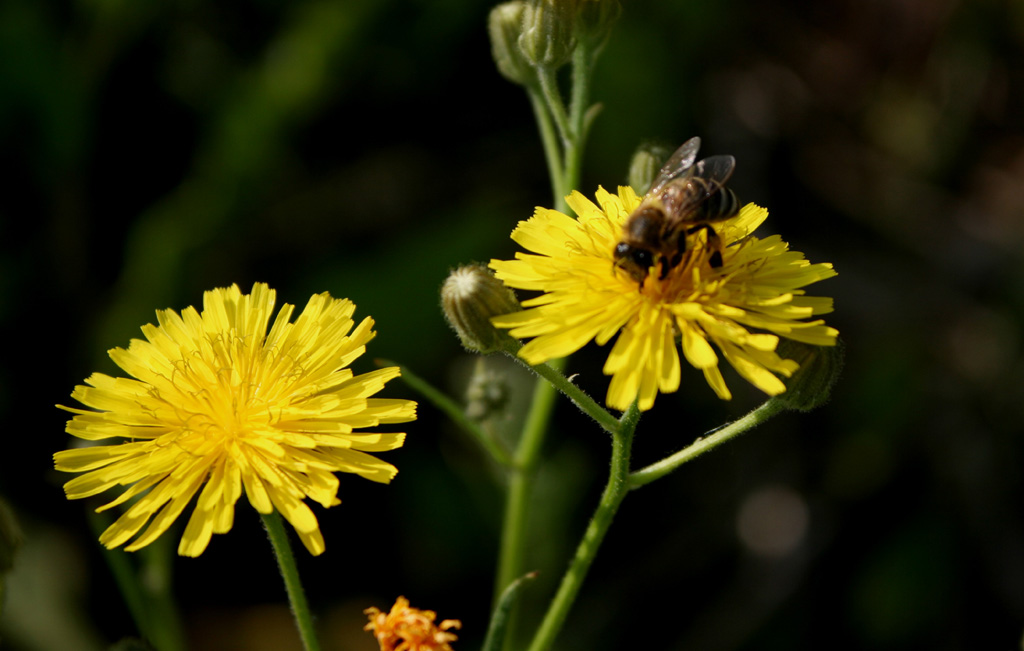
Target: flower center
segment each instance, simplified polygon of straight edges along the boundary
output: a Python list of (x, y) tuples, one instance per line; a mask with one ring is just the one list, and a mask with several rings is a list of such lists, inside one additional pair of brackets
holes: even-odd
[(193, 454), (208, 454), (211, 450), (238, 444), (262, 435), (273, 423), (279, 400), (282, 378), (296, 373), (297, 363), (277, 364), (273, 356), (260, 360), (261, 346), (252, 345), (251, 340), (230, 335), (217, 335), (208, 337), (209, 348), (204, 346), (194, 358), (181, 360), (175, 386), (180, 392), (174, 408), (179, 417), (180, 427), (175, 442)]

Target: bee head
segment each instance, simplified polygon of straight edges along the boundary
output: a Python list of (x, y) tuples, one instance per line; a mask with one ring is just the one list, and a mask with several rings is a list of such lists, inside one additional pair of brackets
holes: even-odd
[(624, 241), (617, 244), (614, 251), (615, 266), (624, 270), (636, 281), (642, 284), (648, 273), (649, 268), (654, 264), (654, 254), (649, 250), (631, 245)]

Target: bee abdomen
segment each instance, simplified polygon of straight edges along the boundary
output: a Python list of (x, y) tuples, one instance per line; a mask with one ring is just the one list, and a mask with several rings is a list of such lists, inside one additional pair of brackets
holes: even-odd
[(734, 191), (726, 187), (720, 190), (718, 194), (719, 210), (719, 215), (723, 218), (732, 217), (738, 214), (740, 210), (740, 202), (738, 197)]
[(739, 199), (735, 192), (728, 187), (720, 186), (713, 191), (701, 205), (702, 216), (704, 220), (713, 221), (725, 219), (732, 217), (739, 213), (740, 209), (740, 204)]

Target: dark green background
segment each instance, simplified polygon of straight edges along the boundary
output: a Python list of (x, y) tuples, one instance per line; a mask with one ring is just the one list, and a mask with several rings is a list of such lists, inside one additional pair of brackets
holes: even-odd
[[(706, 154), (733, 153), (738, 161), (733, 188), (772, 211), (764, 230), (780, 233), (814, 262), (832, 261), (840, 275), (810, 290), (836, 299), (830, 320), (847, 342), (847, 368), (830, 404), (811, 415), (788, 414), (627, 499), (560, 640), (560, 649), (1013, 649), (1024, 631), (1024, 529), (1021, 522), (1024, 401), (1024, 5), (1010, 0), (632, 1), (628, 5), (598, 67), (593, 94), (604, 106), (588, 146), (582, 191), (623, 183), (631, 151), (643, 141), (676, 144), (700, 134)], [(210, 287), (268, 281), (282, 302), (302, 304), (315, 291), (352, 299), (380, 333), (356, 368), (369, 371), (376, 356), (398, 360), (456, 395), (470, 363), (441, 318), (436, 290), (455, 264), (512, 256), (511, 228), (552, 199), (527, 99), (493, 69), (485, 29), (488, 4), (461, 0), (155, 2), (7, 0), (0, 11), (0, 320), (5, 346), (0, 382), (4, 437), (0, 491), (16, 512), (27, 537), (11, 581), (0, 637), (10, 649), (93, 649), (137, 633), (110, 578), (84, 513), (101, 501), (66, 502), (50, 455), (69, 444), (59, 403), (92, 371), (117, 372), (103, 351), (127, 343), (158, 308), (197, 305)], [(373, 604), (385, 609), (398, 594), (465, 623), (458, 649), (477, 648), (486, 626), (501, 507), (500, 492), (481, 453), (425, 403), (403, 449), (383, 456), (402, 471), (389, 488), (342, 476), (342, 507), (318, 512), (329, 550), (319, 559), (299, 554), (310, 597), (324, 626), (324, 649), (374, 649), (359, 610)], [(202, 558), (175, 560), (176, 591), (193, 649), (297, 649), (271, 553), (252, 509), (241, 500), (234, 531), (215, 538)], [(542, 602), (596, 501), (608, 458), (608, 438), (566, 404), (559, 407), (538, 495), (531, 564), (544, 572), (529, 596)], [(696, 371), (685, 371), (680, 393), (660, 397), (637, 431), (635, 463), (651, 462), (758, 404), (760, 397), (730, 373), (735, 400), (719, 403)], [(796, 491), (809, 511), (809, 530), (794, 552), (774, 559), (755, 555), (736, 537), (736, 515), (751, 496), (773, 485)], [(603, 396), (602, 351), (592, 346), (574, 357), (570, 370), (591, 393)], [(385, 394), (413, 397), (397, 380)]]

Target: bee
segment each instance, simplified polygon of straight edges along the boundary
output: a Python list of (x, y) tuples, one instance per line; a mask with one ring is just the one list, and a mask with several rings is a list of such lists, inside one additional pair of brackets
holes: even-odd
[(614, 248), (615, 266), (623, 269), (642, 286), (652, 266), (660, 265), (659, 279), (664, 279), (671, 270), (680, 264), (690, 245), (688, 238), (702, 230), (706, 233), (706, 245), (712, 252), (710, 262), (713, 268), (722, 266), (722, 242), (712, 224), (735, 216), (739, 211), (739, 201), (735, 193), (725, 186), (735, 167), (734, 156), (714, 156), (695, 162), (700, 143), (700, 137), (693, 137), (685, 142), (664, 164), (641, 203), (625, 220), (621, 239)]

